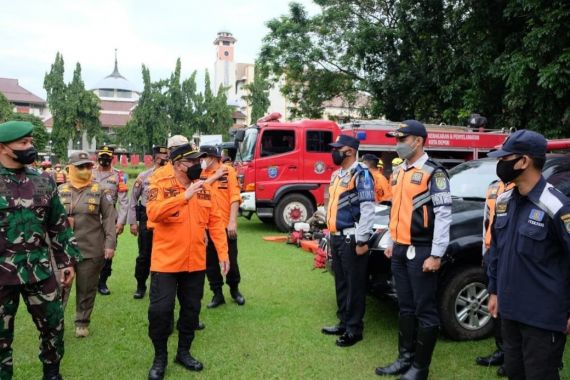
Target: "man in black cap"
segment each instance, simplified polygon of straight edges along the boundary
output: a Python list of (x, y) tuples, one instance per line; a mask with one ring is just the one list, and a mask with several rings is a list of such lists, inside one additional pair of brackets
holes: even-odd
[(541, 172), (546, 159), (547, 140), (541, 135), (527, 130), (519, 130), (511, 135), (499, 150), (488, 154), (497, 158), (497, 176), (505, 183), (514, 183), (515, 187), (501, 194), (497, 199), (495, 218), (492, 227), (491, 247), (487, 254), (489, 279), (488, 290), (490, 294), (488, 308), (494, 318), (501, 317), (505, 356), (505, 369), (509, 379), (559, 379), (558, 368), (561, 362), (567, 334), (570, 328), (570, 300), (569, 296), (570, 272), (570, 200), (545, 180)]
[(386, 135), (397, 139), (396, 152), (405, 161), (395, 169), (391, 177), (392, 193), (392, 204), (389, 231), (393, 243), (385, 250), (385, 255), (391, 259), (391, 268), (395, 281), (399, 307), (399, 355), (396, 361), (387, 366), (375, 369), (378, 375), (403, 375), (400, 379), (407, 380), (427, 379), (440, 325), (437, 303), (437, 282), (441, 259), (445, 253), (449, 240), (449, 229), (451, 222), (451, 196), (447, 172), (443, 167), (428, 157), (423, 148), (427, 138), (427, 131), (423, 124), (415, 120), (405, 120), (398, 129)]
[(369, 254), (368, 241), (371, 236), (374, 212), (374, 180), (367, 167), (357, 161), (358, 140), (350, 136), (340, 135), (335, 143), (330, 144), (333, 148), (332, 156), (334, 164), (341, 167), (332, 174), (327, 207), (327, 225), (330, 232), (336, 295), (338, 324), (333, 326), (322, 328), (322, 333), (329, 335), (340, 335), (335, 344), (340, 347), (346, 347), (351, 346), (363, 339), (363, 319), (365, 312), (365, 299), (367, 291), (368, 262)]
[(373, 154), (367, 153), (362, 156), (362, 161), (368, 168), (373, 177), (375, 186), (375, 200), (377, 203), (389, 201), (392, 197), (390, 184), (382, 172), (383, 161)]
[(130, 231), (134, 236), (138, 236), (138, 254), (135, 267), (135, 276), (137, 283), (137, 288), (132, 298), (138, 299), (142, 299), (146, 292), (146, 281), (150, 272), (150, 258), (152, 250), (152, 230), (147, 228), (147, 223), (146, 206), (151, 176), (157, 168), (164, 166), (168, 160), (168, 151), (166, 147), (162, 146), (153, 146), (153, 156), (154, 166), (138, 175), (134, 183), (130, 198), (129, 207), (128, 222), (130, 225)]

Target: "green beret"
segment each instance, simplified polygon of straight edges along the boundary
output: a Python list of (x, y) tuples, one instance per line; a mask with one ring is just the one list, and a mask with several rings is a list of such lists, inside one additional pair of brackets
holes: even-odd
[(32, 123), (25, 121), (9, 121), (4, 123), (0, 124), (0, 143), (8, 143), (30, 135), (31, 135), (34, 127)]

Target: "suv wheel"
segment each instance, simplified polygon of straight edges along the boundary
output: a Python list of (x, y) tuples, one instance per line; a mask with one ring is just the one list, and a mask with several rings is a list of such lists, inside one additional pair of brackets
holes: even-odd
[(450, 280), (445, 283), (440, 299), (440, 315), (444, 332), (452, 339), (461, 340), (466, 340), (481, 339), (487, 337), (492, 333), (493, 327), (493, 321), (488, 310), (487, 306), (489, 295), (487, 291), (487, 279), (483, 269), (476, 267), (459, 268)]

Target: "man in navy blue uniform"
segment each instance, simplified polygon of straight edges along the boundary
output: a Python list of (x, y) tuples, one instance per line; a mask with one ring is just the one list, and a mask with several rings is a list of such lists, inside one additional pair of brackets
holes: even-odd
[(498, 158), (497, 174), (504, 183), (513, 182), (516, 186), (497, 197), (496, 214), (492, 229), (492, 239), (489, 254), (489, 311), (494, 318), (501, 314), (505, 356), (505, 369), (510, 379), (538, 379), (542, 380), (559, 379), (558, 368), (561, 362), (567, 334), (570, 324), (570, 300), (569, 296), (570, 272), (570, 200), (545, 180), (541, 173), (545, 161), (547, 142), (543, 135), (527, 130), (519, 130), (511, 135), (499, 150), (488, 155)]

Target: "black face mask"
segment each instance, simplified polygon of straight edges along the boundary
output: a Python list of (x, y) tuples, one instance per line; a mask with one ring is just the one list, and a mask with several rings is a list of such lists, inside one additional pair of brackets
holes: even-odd
[(167, 160), (165, 159), (159, 159), (157, 163), (160, 166), (164, 166), (167, 162)]
[(346, 152), (341, 152), (337, 150), (333, 150), (332, 155), (333, 163), (339, 167), (347, 156)]
[(518, 161), (519, 161), (524, 157), (520, 157), (509, 161), (502, 160), (497, 162), (496, 172), (497, 176), (505, 183), (511, 182), (518, 177), (524, 172), (524, 169), (514, 169), (514, 167)]
[(192, 181), (199, 179), (202, 171), (200, 163), (196, 164), (195, 164), (187, 168), (186, 173), (189, 179)]
[(16, 156), (15, 161), (16, 161), (24, 165), (32, 164), (35, 160), (37, 156), (37, 152), (34, 146), (31, 147), (26, 149), (20, 150), (11, 149), (12, 151)]
[(105, 167), (105, 168), (110, 166), (112, 162), (112, 158), (106, 157), (101, 157), (98, 159), (98, 163), (103, 167)]

